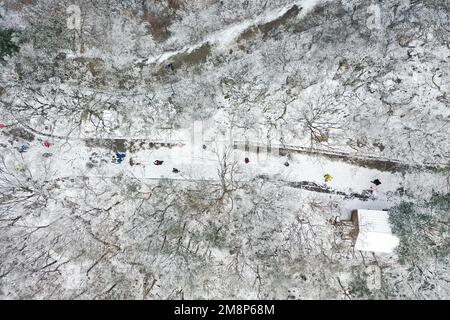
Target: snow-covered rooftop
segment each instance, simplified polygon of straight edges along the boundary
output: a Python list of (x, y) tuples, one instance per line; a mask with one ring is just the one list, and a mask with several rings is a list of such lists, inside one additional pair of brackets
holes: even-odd
[(355, 245), (355, 249), (365, 251), (388, 253), (392, 252), (394, 248), (399, 244), (399, 240), (396, 236), (392, 234), (389, 222), (389, 214), (387, 211), (369, 210), (357, 210), (358, 219), (359, 233)]

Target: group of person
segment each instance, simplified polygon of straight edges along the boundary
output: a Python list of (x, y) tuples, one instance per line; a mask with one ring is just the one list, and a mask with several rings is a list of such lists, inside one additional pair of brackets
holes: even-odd
[[(152, 163), (155, 165), (161, 165), (165, 162), (162, 160), (156, 160)], [(175, 174), (180, 172), (177, 168), (173, 168), (172, 170), (173, 174), (174, 172)]]
[[(152, 163), (157, 166), (162, 165), (163, 165), (164, 161), (162, 160), (156, 160)], [(247, 164), (251, 163), (250, 162), (250, 159), (247, 157), (244, 158), (244, 163)], [(174, 173), (178, 173), (180, 172), (177, 168), (173, 168), (172, 172)], [(287, 160), (284, 164), (287, 168), (289, 165), (289, 161), (288, 163)]]
[[(325, 182), (330, 182), (333, 180), (333, 176), (332, 176), (328, 173), (324, 175), (324, 178)], [(374, 185), (374, 188), (378, 187), (381, 183), (382, 182), (378, 179), (376, 179), (370, 182)], [(152, 163), (157, 166), (162, 165), (163, 165), (164, 161), (162, 160), (156, 160)], [(244, 158), (244, 163), (247, 164), (249, 164), (250, 163), (250, 159), (247, 157)], [(172, 171), (174, 173), (178, 173), (180, 172), (177, 168), (173, 168)], [(290, 165), (288, 161), (284, 162), (284, 166), (288, 167)], [(206, 149), (206, 147), (207, 146), (203, 145), (203, 149)]]
[[(25, 153), (30, 149), (30, 145), (29, 143), (25, 143), (21, 145), (17, 148), (17, 149), (19, 153)], [(50, 148), (51, 144), (47, 141), (43, 141), (43, 146), (47, 148)]]

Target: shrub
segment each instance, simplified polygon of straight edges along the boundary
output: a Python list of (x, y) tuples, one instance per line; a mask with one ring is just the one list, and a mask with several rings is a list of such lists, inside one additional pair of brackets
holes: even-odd
[(0, 29), (0, 61), (4, 61), (4, 57), (6, 56), (10, 56), (16, 52), (17, 52), (19, 48), (18, 47), (13, 38), (15, 34), (15, 31), (11, 29)]
[(417, 204), (410, 202), (402, 202), (391, 210), (390, 217), (393, 233), (399, 237), (400, 241), (397, 251), (401, 262), (410, 264), (416, 266), (432, 257), (437, 260), (445, 260), (449, 255), (450, 250), (449, 235), (450, 231), (449, 224), (450, 200), (450, 194), (444, 195), (434, 195), (430, 200), (423, 203)]

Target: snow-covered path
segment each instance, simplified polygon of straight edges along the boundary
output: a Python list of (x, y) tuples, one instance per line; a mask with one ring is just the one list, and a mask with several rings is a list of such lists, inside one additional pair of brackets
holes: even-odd
[[(223, 153), (213, 151), (220, 146), (209, 145), (205, 150), (201, 145), (185, 144), (169, 147), (150, 148), (126, 152), (126, 159), (120, 164), (112, 162), (115, 151), (99, 146), (88, 146), (81, 141), (53, 141), (49, 149), (38, 140), (31, 142), (29, 151), (19, 154), (15, 149), (9, 159), (16, 164), (21, 161), (38, 177), (47, 167), (52, 174), (52, 178), (77, 176), (92, 177), (114, 177), (121, 174), (141, 179), (217, 180), (219, 163), (217, 157)], [(412, 195), (420, 197), (431, 195), (432, 191), (447, 190), (446, 175), (430, 171), (417, 171), (397, 173), (362, 167), (336, 159), (310, 154), (291, 154), (289, 160), (286, 156), (264, 153), (257, 153), (228, 147), (229, 154), (228, 163), (237, 162), (236, 180), (247, 181), (259, 176), (265, 176), (275, 180), (290, 182), (302, 182), (306, 181), (348, 194), (355, 193), (362, 193), (373, 187), (371, 180), (378, 179), (383, 183), (375, 189), (375, 198), (383, 199), (401, 189), (406, 190)], [(324, 178), (325, 173), (333, 176), (333, 180), (325, 183)], [(163, 165), (157, 166), (152, 163), (156, 160), (164, 160)], [(244, 161), (245, 156), (251, 160), (247, 165)], [(172, 168), (176, 168), (181, 172), (173, 173)], [(44, 157), (44, 153), (52, 153), (48, 158)], [(289, 162), (289, 166), (285, 166), (285, 162)]]

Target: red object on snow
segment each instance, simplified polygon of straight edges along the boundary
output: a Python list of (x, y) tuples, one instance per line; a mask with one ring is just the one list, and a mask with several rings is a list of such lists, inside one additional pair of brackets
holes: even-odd
[(162, 165), (164, 161), (158, 160), (156, 160), (152, 163), (154, 163), (154, 165)]
[(44, 141), (43, 144), (46, 148), (49, 148), (50, 147), (50, 143), (48, 141)]
[(247, 165), (250, 161), (249, 158), (245, 158), (245, 160), (244, 160)]
[(8, 128), (6, 127), (8, 126), (4, 124), (0, 124), (0, 129)]

